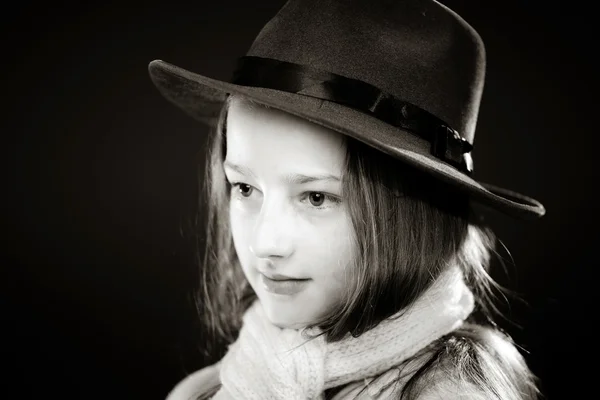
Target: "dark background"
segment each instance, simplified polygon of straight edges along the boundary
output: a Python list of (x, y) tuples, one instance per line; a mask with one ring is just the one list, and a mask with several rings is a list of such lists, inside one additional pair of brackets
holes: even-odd
[[(3, 398), (6, 392), (26, 397), (162, 399), (177, 381), (207, 362), (199, 351), (202, 345), (191, 295), (197, 283), (193, 241), (186, 228), (193, 217), (197, 193), (197, 165), (203, 162), (204, 129), (161, 97), (148, 78), (147, 63), (158, 58), (216, 78), (228, 79), (236, 57), (244, 54), (258, 32), (284, 1), (151, 3), (136, 7), (99, 2), (87, 6), (58, 3), (35, 7), (23, 3), (4, 13), (2, 32), (2, 159), (5, 164), (3, 251), (2, 296), (0, 302)], [(578, 364), (594, 344), (585, 340), (589, 322), (579, 313), (593, 312), (595, 293), (583, 289), (597, 263), (593, 248), (597, 241), (595, 201), (591, 189), (599, 181), (593, 163), (597, 149), (596, 113), (598, 104), (593, 13), (576, 2), (556, 4), (528, 0), (470, 1), (444, 1), (477, 29), (486, 43), (488, 66), (474, 153), (476, 178), (531, 195), (547, 205), (547, 216), (535, 222), (518, 222), (493, 213), (487, 217), (513, 258), (505, 274), (497, 264), (492, 274), (518, 292), (525, 301), (500, 306), (516, 324), (499, 321), (524, 348), (529, 365), (540, 378), (547, 399), (580, 398), (588, 383), (585, 367)]]

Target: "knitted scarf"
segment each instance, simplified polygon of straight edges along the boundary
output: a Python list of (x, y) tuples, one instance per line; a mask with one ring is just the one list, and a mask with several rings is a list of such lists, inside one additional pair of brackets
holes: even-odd
[(356, 338), (349, 335), (337, 342), (326, 342), (323, 335), (313, 339), (307, 339), (300, 330), (278, 328), (269, 322), (258, 299), (244, 314), (243, 325), (238, 338), (229, 348), (221, 363), (220, 376), (222, 387), (213, 399), (227, 398), (256, 400), (301, 399), (322, 399), (324, 390), (381, 374), (406, 360), (435, 340), (456, 329), (473, 310), (474, 302), (472, 292), (466, 287), (461, 270), (454, 266), (447, 270), (405, 311), (383, 321), (375, 327)]

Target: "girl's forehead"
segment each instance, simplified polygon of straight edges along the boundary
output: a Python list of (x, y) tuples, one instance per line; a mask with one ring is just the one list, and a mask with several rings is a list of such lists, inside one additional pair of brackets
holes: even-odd
[(279, 165), (285, 164), (301, 166), (305, 164), (311, 164), (317, 168), (340, 170), (345, 161), (346, 149), (343, 135), (335, 131), (301, 118), (276, 109), (270, 108), (243, 100), (233, 99), (230, 105), (227, 120), (227, 159), (240, 163), (260, 161), (266, 162), (275, 161)]

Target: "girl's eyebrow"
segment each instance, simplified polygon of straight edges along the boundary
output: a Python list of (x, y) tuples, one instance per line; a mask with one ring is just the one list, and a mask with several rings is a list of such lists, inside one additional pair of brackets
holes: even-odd
[(253, 171), (248, 168), (244, 166), (242, 166), (232, 163), (231, 161), (225, 160), (223, 163), (224, 168), (228, 168), (239, 173), (243, 175), (250, 176), (256, 178), (256, 176)]
[[(300, 185), (317, 181), (330, 181), (337, 182), (341, 181), (340, 177), (330, 174), (320, 174), (312, 176), (296, 173), (289, 173), (284, 176), (284, 181), (289, 184), (294, 185)], [(238, 165), (227, 160), (223, 162), (223, 166), (244, 175), (254, 177), (256, 180), (256, 176), (252, 170), (244, 166)]]

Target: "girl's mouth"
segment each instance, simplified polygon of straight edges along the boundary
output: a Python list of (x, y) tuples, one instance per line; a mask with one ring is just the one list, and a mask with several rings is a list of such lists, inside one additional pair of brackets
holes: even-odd
[(265, 290), (271, 293), (282, 295), (286, 295), (290, 296), (298, 293), (305, 289), (308, 285), (311, 279), (296, 279), (279, 276), (271, 278), (261, 273), (260, 274), (260, 280)]

